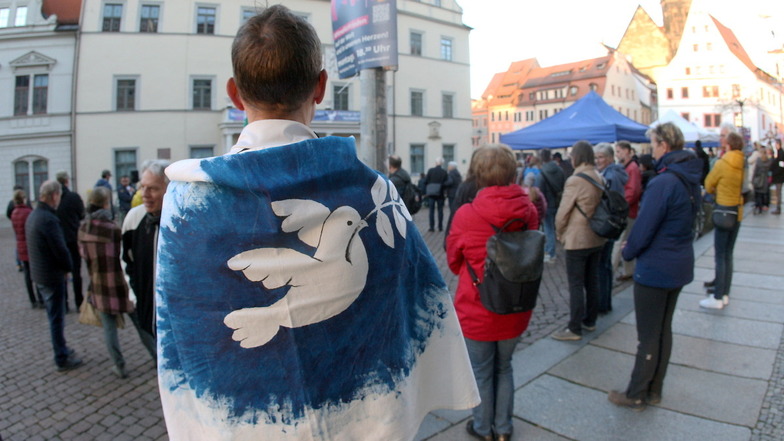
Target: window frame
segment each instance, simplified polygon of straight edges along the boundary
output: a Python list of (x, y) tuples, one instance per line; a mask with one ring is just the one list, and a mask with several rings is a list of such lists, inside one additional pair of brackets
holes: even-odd
[[(131, 176), (133, 171), (140, 171), (138, 166), (139, 156), (138, 147), (118, 147), (112, 148), (113, 174), (115, 181), (114, 185), (118, 187), (120, 178), (124, 175)], [(133, 153), (133, 162), (128, 161), (120, 162), (118, 160), (118, 154)]]
[(451, 92), (442, 92), (442, 117), (446, 119), (451, 119), (455, 117), (454, 105), (455, 101), (455, 93)]
[[(123, 16), (125, 14), (126, 8), (125, 1), (110, 0), (102, 2), (101, 21), (100, 26), (101, 32), (122, 32)], [(106, 26), (107, 19), (106, 10), (107, 6), (119, 7), (119, 16), (115, 16), (107, 17), (111, 20), (109, 23), (109, 28), (107, 31)], [(116, 18), (116, 30), (113, 30), (114, 28), (113, 24)]]
[[(211, 111), (215, 102), (215, 85), (216, 79), (212, 76), (191, 76), (190, 81), (190, 109), (197, 111)], [(208, 106), (205, 106), (203, 102), (199, 102), (200, 106), (197, 106), (197, 94), (196, 96), (197, 88), (196, 81), (209, 81), (209, 88), (208, 93), (204, 94), (204, 93), (199, 94), (201, 101), (206, 96), (209, 101)]]
[(454, 49), (454, 38), (446, 36), (441, 36), (440, 41), (440, 59), (446, 61), (454, 61), (453, 55)]
[(350, 110), (351, 100), (351, 91), (350, 84), (346, 83), (334, 82), (336, 83), (332, 83), (332, 110), (343, 110), (347, 111)]
[(410, 143), (409, 148), (410, 172), (412, 176), (417, 175), (425, 172), (425, 150), (426, 144), (422, 143)]
[[(135, 111), (139, 109), (140, 76), (136, 75), (115, 75), (113, 78), (112, 108), (117, 112)], [(120, 88), (120, 81), (133, 81), (133, 103), (132, 108), (119, 107), (120, 102), (119, 98)]]
[[(410, 110), (411, 116), (417, 116), (421, 117), (425, 116), (424, 109), (425, 111), (425, 91), (420, 89), (411, 89), (409, 94), (410, 100)], [(419, 107), (418, 112), (415, 112), (415, 94), (419, 94)]]
[[(215, 156), (215, 145), (211, 144), (206, 144), (202, 145), (189, 145), (189, 159), (200, 159), (207, 158)], [(206, 152), (209, 151), (209, 155), (204, 156), (200, 155), (194, 155), (195, 152)]]
[[(160, 28), (160, 23), (162, 15), (163, 8), (163, 4), (159, 2), (155, 2), (145, 1), (139, 5), (139, 15), (138, 20), (140, 33), (158, 33)], [(151, 18), (146, 19), (142, 16), (144, 9), (150, 7), (157, 8), (159, 14), (154, 19), (154, 30), (146, 30), (143, 26), (143, 20), (152, 20)]]
[[(217, 35), (218, 31), (219, 15), (219, 4), (201, 3), (194, 4), (195, 10), (194, 22), (195, 28), (194, 30), (195, 34), (204, 35)], [(214, 14), (212, 16), (213, 22), (210, 29), (210, 23), (205, 23), (206, 28), (204, 33), (200, 31), (200, 14), (202, 10), (206, 10), (209, 9), (213, 10)], [(209, 17), (207, 14), (205, 17)]]
[[(410, 30), (409, 33), (409, 47), (410, 55), (415, 56), (422, 57), (424, 54), (424, 33), (420, 31)], [(415, 48), (413, 35), (419, 36), (418, 53), (414, 51)]]

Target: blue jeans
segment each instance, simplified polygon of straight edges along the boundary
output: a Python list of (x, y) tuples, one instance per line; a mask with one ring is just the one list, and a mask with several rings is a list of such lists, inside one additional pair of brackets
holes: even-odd
[(598, 275), (599, 290), (598, 297), (598, 312), (602, 313), (606, 313), (612, 310), (613, 267), (612, 264), (612, 253), (615, 242), (614, 240), (608, 240), (602, 248), (599, 264)]
[(556, 255), (555, 221), (556, 211), (552, 211), (548, 210), (545, 215), (544, 219), (545, 247), (545, 254), (550, 257), (555, 257)]
[(121, 351), (117, 333), (117, 323), (118, 315), (106, 313), (102, 311), (97, 311), (100, 317), (103, 326), (105, 343), (111, 359), (116, 366), (122, 369), (126, 365)]
[(512, 434), (513, 399), (514, 395), (513, 372), (511, 362), (512, 356), (519, 338), (497, 341), (479, 341), (465, 338), (468, 354), (481, 399), (481, 404), (473, 409), (474, 429), (477, 433), (483, 436), (490, 435), (494, 429), (496, 434)]
[(444, 204), (445, 202), (443, 197), (438, 198), (427, 198), (430, 200), (429, 211), (429, 229), (434, 230), (435, 219), (434, 212), (437, 208), (438, 214), (438, 227), (439, 231), (443, 230), (443, 216)]
[(733, 252), (740, 226), (740, 222), (738, 222), (734, 229), (727, 230), (716, 228), (714, 234), (715, 268), (715, 288), (714, 297), (721, 300), (724, 295), (729, 295), (730, 288), (732, 283), (733, 267)]
[(602, 251), (602, 247), (566, 251), (566, 266), (570, 297), (570, 319), (568, 327), (574, 334), (582, 335), (582, 325), (594, 326), (596, 322), (599, 291), (598, 276), (599, 259)]
[(64, 365), (68, 359), (70, 351), (67, 346), (64, 334), (64, 324), (66, 293), (66, 283), (64, 279), (59, 283), (52, 286), (40, 284), (36, 284), (38, 289), (39, 294), (43, 297), (49, 322), (51, 340), (53, 348), (55, 364), (59, 367)]

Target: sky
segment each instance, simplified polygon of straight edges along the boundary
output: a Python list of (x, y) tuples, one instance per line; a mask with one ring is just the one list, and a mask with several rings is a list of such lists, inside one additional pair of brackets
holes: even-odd
[[(463, 9), (463, 22), (473, 28), (469, 37), (471, 69), (471, 98), (480, 98), (495, 73), (506, 71), (511, 62), (535, 57), (543, 67), (583, 60), (605, 55), (606, 51), (601, 44), (617, 47), (638, 5), (642, 6), (658, 25), (662, 25), (660, 0), (455, 0)], [(784, 44), (784, 0), (693, 0), (694, 5), (704, 5), (717, 20), (732, 29), (758, 67), (766, 69), (764, 52)], [(771, 28), (776, 30), (775, 36), (771, 34)]]

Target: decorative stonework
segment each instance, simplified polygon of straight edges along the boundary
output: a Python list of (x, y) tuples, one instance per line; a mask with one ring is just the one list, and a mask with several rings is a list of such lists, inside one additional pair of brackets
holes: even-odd
[(33, 67), (39, 68), (44, 67), (49, 71), (57, 61), (40, 53), (35, 51), (32, 51), (10, 62), (9, 64), (14, 70)]

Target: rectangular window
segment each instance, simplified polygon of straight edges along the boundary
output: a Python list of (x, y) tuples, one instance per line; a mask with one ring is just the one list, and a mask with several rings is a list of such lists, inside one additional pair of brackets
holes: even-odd
[(158, 32), (158, 24), (160, 12), (160, 5), (142, 5), (141, 8), (140, 23), (140, 27), (139, 32), (145, 32), (154, 33)]
[(410, 32), (410, 51), (411, 55), (420, 56), (422, 55), (422, 34), (418, 32)]
[(423, 101), (424, 97), (423, 96), (423, 92), (419, 91), (412, 91), (410, 96), (411, 104), (411, 115), (416, 116), (423, 116), (423, 109), (424, 105)]
[(102, 32), (119, 32), (120, 28), (122, 12), (122, 4), (112, 4), (108, 3), (104, 5), (103, 19)]
[(251, 8), (243, 8), (241, 12), (241, 24), (245, 24), (249, 19), (256, 15), (256, 10)]
[(135, 149), (120, 149), (114, 151), (114, 168), (117, 179), (122, 176), (131, 176), (133, 171), (137, 171), (137, 153)]
[(705, 114), (704, 117), (704, 127), (719, 127), (721, 124), (721, 114)]
[(446, 94), (442, 94), (442, 110), (444, 118), (453, 118), (454, 114), (454, 103), (453, 105), (454, 97), (452, 94), (448, 94), (444, 93)]
[(686, 112), (682, 113), (681, 112), (681, 117), (688, 121), (690, 120), (690, 113)]
[(673, 99), (674, 95), (673, 90), (672, 88), (667, 88), (666, 91), (666, 95), (667, 99)]
[(685, 69), (685, 73), (686, 75), (690, 75), (691, 74), (691, 70), (690, 67), (686, 67)]
[(30, 83), (30, 77), (26, 75), (17, 77), (16, 76), (14, 109), (14, 115), (27, 115), (28, 110)]
[(739, 84), (733, 84), (732, 87), (732, 96), (733, 98), (737, 98), (740, 97), (741, 89)]
[(530, 111), (526, 111), (526, 121), (533, 121), (535, 115), (533, 110), (528, 110)]
[(681, 92), (682, 98), (689, 98), (689, 91), (688, 87), (682, 87)]
[(24, 26), (26, 25), (27, 13), (27, 7), (25, 6), (20, 6), (16, 8), (15, 20), (14, 21), (14, 26)]
[(190, 146), (190, 158), (198, 159), (211, 157), (215, 155), (213, 154), (214, 146)]
[(212, 80), (210, 79), (193, 79), (193, 85), (192, 98), (193, 110), (211, 110)]
[(441, 37), (441, 59), (449, 61), (453, 60), (452, 59), (452, 39), (445, 37)]
[(442, 149), (442, 156), (444, 160), (444, 163), (447, 164), (452, 161), (455, 161), (454, 150), (455, 152), (455, 145), (453, 144), (443, 144)]
[(333, 110), (349, 110), (349, 86), (344, 84), (345, 85), (333, 85)]
[(719, 87), (717, 86), (703, 86), (703, 97), (718, 97), (719, 95)]
[(424, 165), (424, 156), (425, 144), (410, 144), (410, 153), (411, 175), (417, 175), (425, 172)]
[(196, 33), (201, 34), (215, 34), (216, 8), (212, 7), (197, 7), (197, 26)]
[(693, 52), (698, 52), (699, 48), (699, 45), (697, 44), (693, 44)]
[[(10, 10), (10, 8), (0, 8), (0, 28), (4, 28), (9, 26)], [(29, 194), (29, 192), (26, 193)]]
[(118, 79), (116, 83), (116, 111), (131, 111), (135, 110), (135, 103), (136, 81), (135, 79)]
[(34, 84), (32, 102), (33, 114), (45, 114), (47, 111), (48, 89), (48, 74), (34, 75)]

